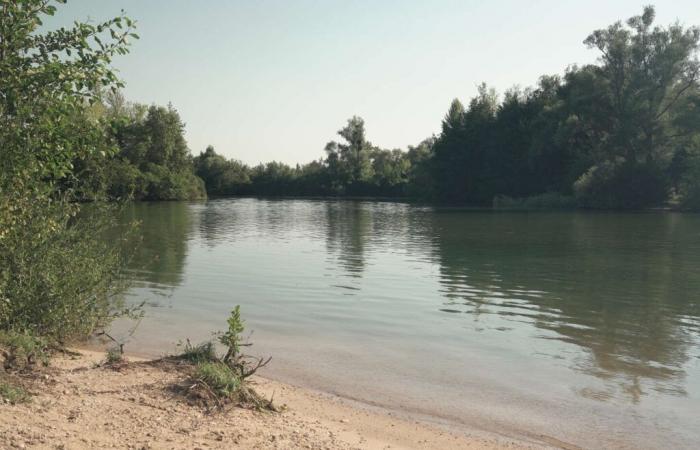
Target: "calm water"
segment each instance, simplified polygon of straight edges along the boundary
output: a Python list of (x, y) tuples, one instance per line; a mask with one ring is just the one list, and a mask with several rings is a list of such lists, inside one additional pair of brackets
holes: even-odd
[[(237, 199), (194, 203), (135, 204), (128, 215), (142, 220), (143, 245), (131, 273), (137, 284), (130, 293), (132, 301), (147, 300), (146, 316), (127, 344), (127, 350), (152, 355), (172, 351), (178, 339), (204, 340), (223, 327), (231, 306), (240, 304), (252, 334), (253, 352), (274, 356), (266, 375), (471, 430), (494, 431), (536, 440), (551, 438), (587, 447), (698, 448), (700, 441), (700, 215), (670, 214), (548, 213), (511, 213), (428, 208), (395, 203)], [(124, 336), (127, 331), (123, 322), (114, 328)]]

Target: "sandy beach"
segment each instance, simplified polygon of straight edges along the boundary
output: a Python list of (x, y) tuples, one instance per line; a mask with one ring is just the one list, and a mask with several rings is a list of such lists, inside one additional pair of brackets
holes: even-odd
[(58, 356), (35, 383), (31, 403), (1, 406), (0, 411), (0, 448), (85, 449), (92, 448), (175, 449), (217, 448), (334, 449), (439, 448), (444, 449), (500, 449), (543, 448), (541, 444), (516, 441), (507, 438), (470, 435), (399, 417), (390, 412), (364, 407), (334, 396), (307, 390), (258, 377), (254, 381), (257, 390), (283, 408), (282, 413), (264, 413), (235, 407), (212, 412), (187, 404), (169, 388), (182, 376), (178, 371), (135, 357), (128, 358), (129, 363), (118, 370), (98, 365), (105, 358), (102, 352), (79, 350), (80, 356)]

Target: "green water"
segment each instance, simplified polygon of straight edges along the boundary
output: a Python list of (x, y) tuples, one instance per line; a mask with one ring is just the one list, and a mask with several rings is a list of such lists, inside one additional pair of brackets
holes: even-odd
[[(445, 209), (377, 202), (237, 199), (194, 203), (135, 204), (126, 215), (142, 220), (144, 243), (130, 273), (136, 283), (130, 294), (131, 301), (147, 300), (146, 316), (127, 344), (127, 350), (153, 355), (171, 351), (179, 339), (203, 340), (222, 327), (232, 306), (239, 303), (253, 333), (254, 352), (274, 356), (266, 375), (463, 429), (491, 431), (541, 441), (543, 436), (590, 448), (694, 448), (700, 441), (700, 216), (664, 213), (515, 213)], [(127, 325), (120, 323), (114, 329), (125, 337)]]

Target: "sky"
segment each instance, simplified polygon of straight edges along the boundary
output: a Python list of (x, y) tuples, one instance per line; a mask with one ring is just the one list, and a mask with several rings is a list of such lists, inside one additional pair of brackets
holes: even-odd
[[(126, 85), (124, 93), (128, 100), (149, 104), (173, 104), (186, 124), (186, 141), (195, 155), (211, 144), (218, 153), (251, 164), (275, 160), (291, 164), (308, 162), (324, 155), (323, 147), (354, 114), (364, 118), (369, 141), (385, 149), (402, 148), (416, 144), (440, 130), (441, 121), (454, 97), (468, 103), (482, 81), (502, 92), (513, 86), (533, 86), (542, 74), (562, 74), (568, 65), (594, 62), (599, 55), (581, 43), (591, 31), (640, 13), (647, 1), (621, 0), (553, 1), (344, 0), (235, 0), (70, 0), (47, 25), (53, 27), (87, 19), (98, 21), (118, 15), (122, 9), (138, 23), (139, 40), (134, 42), (130, 53), (113, 61)], [(666, 25), (677, 20), (686, 25), (700, 25), (700, 8), (696, 0), (655, 1), (658, 24)]]

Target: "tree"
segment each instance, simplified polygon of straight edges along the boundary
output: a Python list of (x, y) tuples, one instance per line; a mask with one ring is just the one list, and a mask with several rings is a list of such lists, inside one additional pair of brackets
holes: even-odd
[(337, 132), (346, 142), (337, 144), (337, 151), (340, 163), (344, 170), (347, 177), (347, 182), (348, 188), (357, 190), (361, 184), (367, 182), (371, 176), (371, 168), (370, 153), (372, 149), (372, 145), (366, 140), (365, 131), (364, 120), (358, 116), (354, 116), (347, 121), (347, 125)]
[(398, 149), (391, 150), (373, 149), (371, 156), (371, 160), (373, 176), (373, 184), (377, 187), (379, 195), (390, 196), (396, 196), (405, 195), (406, 187), (411, 166), (411, 163), (405, 152)]
[(483, 84), (478, 87), (478, 94), (470, 102), (469, 107), (466, 111), (458, 99), (453, 102), (443, 122), (443, 131), (434, 146), (433, 176), (436, 181), (437, 194), (441, 200), (450, 202), (484, 204), (490, 203), (493, 193), (492, 188), (495, 169), (492, 165), (494, 154), (492, 135), (497, 106), (497, 97), (495, 91)]
[(128, 17), (121, 16), (99, 24), (75, 23), (73, 27), (45, 32), (41, 30), (42, 19), (55, 13), (57, 4), (65, 0), (15, 0), (0, 2), (0, 152), (0, 310), (0, 329), (43, 335), (55, 343), (86, 335), (109, 320), (114, 310), (114, 298), (121, 290), (119, 275), (123, 261), (118, 243), (105, 243), (99, 235), (112, 225), (103, 215), (80, 213), (76, 162), (105, 157), (114, 150), (100, 123), (89, 111), (90, 104), (97, 102), (101, 90), (115, 88), (121, 85), (110, 66), (113, 56), (128, 52), (128, 39), (137, 37), (132, 31), (133, 23)]
[(205, 151), (198, 156), (194, 158), (194, 162), (195, 174), (203, 180), (208, 194), (215, 195), (230, 195), (247, 193), (251, 183), (250, 174), (250, 169), (245, 165), (239, 161), (233, 160), (228, 160), (222, 156), (216, 153), (214, 147), (208, 146)]
[(694, 99), (698, 94), (700, 71), (697, 55), (700, 39), (700, 29), (693, 27), (686, 29), (677, 23), (667, 27), (652, 27), (655, 16), (654, 7), (648, 6), (641, 15), (630, 18), (624, 26), (620, 21), (604, 29), (596, 30), (583, 42), (590, 47), (597, 48), (601, 53), (601, 65), (588, 68), (573, 79), (590, 82), (586, 90), (596, 99), (591, 103), (598, 111), (586, 106), (574, 109), (572, 119), (578, 123), (577, 128), (587, 129), (594, 138), (591, 155), (594, 164), (576, 183), (576, 192), (584, 205), (598, 207), (646, 207), (662, 203), (668, 196), (669, 184), (665, 174), (675, 151), (689, 143), (693, 134), (697, 134), (697, 126), (689, 124), (700, 119), (700, 109), (693, 107)]
[[(486, 206), (496, 198), (512, 197), (520, 200), (501, 204), (573, 205), (598, 208), (642, 208), (663, 204), (697, 204), (697, 185), (692, 181), (700, 158), (700, 65), (697, 57), (700, 39), (700, 29), (673, 24), (667, 27), (654, 26), (654, 8), (646, 7), (642, 14), (591, 33), (584, 43), (602, 53), (596, 64), (568, 67), (563, 75), (542, 76), (536, 87), (508, 89), (501, 100), (485, 83), (478, 86), (477, 93), (466, 106), (455, 98), (443, 119), (441, 133), (406, 151), (375, 148), (367, 139), (364, 120), (354, 115), (338, 133), (341, 138), (325, 145), (325, 158), (295, 167), (273, 161), (250, 168), (236, 160), (228, 160), (209, 149), (195, 159), (196, 172), (206, 181), (208, 191), (217, 195), (244, 194), (281, 195), (355, 195), (408, 196), (444, 202)], [(149, 192), (154, 189), (172, 196), (178, 182), (171, 179), (172, 168), (189, 165), (180, 119), (172, 108), (144, 108), (137, 110), (117, 97), (108, 99), (109, 110), (126, 111), (114, 127), (122, 158), (138, 164), (139, 171), (115, 170), (125, 175), (114, 184), (119, 192), (146, 182), (144, 198), (161, 198)], [(526, 202), (527, 197), (537, 197), (537, 201)]]
[[(138, 104), (125, 105), (117, 99), (107, 99), (108, 106), (106, 115), (110, 121), (110, 131), (119, 148), (119, 152), (111, 163), (107, 182), (109, 191), (113, 197), (120, 197), (124, 195), (133, 195), (135, 199), (166, 200), (198, 199), (206, 197), (204, 182), (195, 175), (193, 161), (184, 137), (184, 125), (177, 111), (170, 105), (163, 107), (153, 105), (147, 108)], [(135, 187), (130, 193), (125, 192), (125, 186)]]
[(465, 108), (458, 99), (454, 99), (442, 123), (442, 132), (436, 141), (433, 149), (434, 155), (432, 159), (432, 177), (435, 181), (436, 197), (445, 201), (458, 201), (463, 188), (459, 185), (463, 177), (461, 169), (465, 163), (463, 159), (464, 143), (463, 129), (464, 125)]
[(602, 53), (601, 62), (595, 73), (602, 81), (605, 97), (598, 100), (608, 104), (610, 114), (605, 122), (608, 139), (607, 158), (619, 156), (630, 162), (650, 162), (669, 156), (677, 139), (683, 137), (673, 125), (673, 119), (678, 113), (677, 108), (690, 94), (697, 92), (700, 67), (696, 56), (700, 39), (700, 29), (693, 27), (686, 29), (677, 23), (667, 27), (652, 27), (656, 12), (652, 6), (646, 6), (642, 15), (628, 19), (626, 28), (620, 21), (607, 28), (594, 31), (584, 42), (589, 47), (596, 48)]

